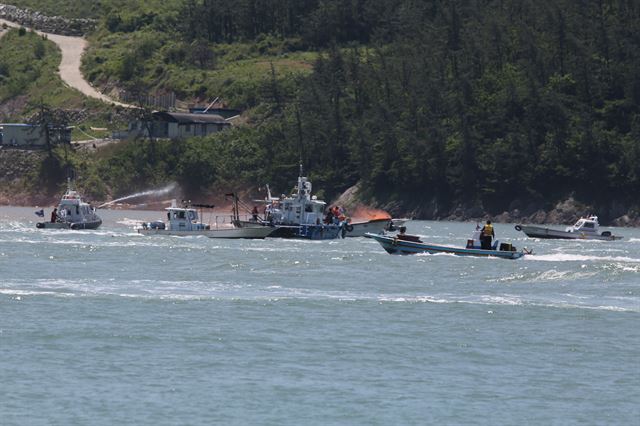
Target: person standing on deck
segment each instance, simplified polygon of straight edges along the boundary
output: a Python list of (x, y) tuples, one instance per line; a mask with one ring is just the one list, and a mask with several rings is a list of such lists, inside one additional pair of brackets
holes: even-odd
[(481, 244), (482, 249), (490, 250), (491, 248), (492, 238), (495, 238), (495, 233), (492, 225), (490, 220), (487, 220), (484, 226), (481, 231), (481, 238), (480, 236)]
[(51, 214), (51, 223), (55, 223), (56, 222), (58, 217), (57, 212), (57, 208), (54, 208), (54, 209)]

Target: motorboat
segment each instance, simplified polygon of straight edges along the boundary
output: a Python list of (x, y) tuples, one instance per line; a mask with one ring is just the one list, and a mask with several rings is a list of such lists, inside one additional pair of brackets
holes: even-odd
[(404, 226), (407, 222), (411, 220), (412, 219), (406, 218), (392, 218), (390, 223), (385, 231), (395, 231), (399, 230), (400, 227)]
[(345, 237), (364, 237), (366, 233), (382, 234), (386, 231), (396, 231), (411, 219), (381, 218), (377, 219), (373, 219), (366, 221), (348, 222), (345, 226), (346, 234), (345, 232)]
[(472, 236), (467, 242), (466, 247), (459, 247), (428, 243), (422, 241), (420, 236), (405, 234), (402, 229), (401, 232), (395, 235), (389, 235), (368, 233), (364, 236), (375, 240), (390, 254), (400, 254), (405, 255), (409, 254), (426, 253), (433, 254), (442, 253), (446, 253), (464, 256), (493, 257), (508, 259), (518, 259), (532, 252), (525, 249), (518, 251), (511, 243), (500, 243), (497, 239), (493, 244), (492, 249), (482, 249), (480, 241), (480, 233), (477, 229)]
[(374, 219), (366, 221), (358, 222), (350, 222), (345, 225), (346, 232), (345, 237), (363, 237), (367, 233), (372, 233), (379, 234), (389, 229), (392, 224), (392, 220), (389, 218), (385, 218), (381, 219)]
[(174, 199), (171, 207), (166, 208), (167, 215), (167, 219), (166, 223), (160, 220), (151, 222), (144, 222), (138, 232), (144, 235), (194, 236), (205, 236), (211, 238), (240, 239), (264, 239), (276, 229), (272, 227), (256, 225), (241, 225), (234, 216), (227, 222), (219, 223), (217, 219), (214, 224), (206, 224), (199, 221), (198, 209), (213, 208), (213, 205), (197, 204), (186, 203), (181, 207), (177, 206)]
[(290, 196), (283, 195), (276, 198), (272, 197), (269, 190), (266, 200), (255, 200), (265, 204), (265, 212), (262, 218), (255, 214), (251, 221), (243, 222), (243, 224), (250, 223), (273, 226), (277, 229), (269, 237), (312, 239), (310, 240), (323, 240), (340, 238), (347, 234), (347, 221), (334, 220), (330, 223), (325, 223), (324, 212), (327, 204), (312, 194), (312, 184), (307, 177), (302, 176), (302, 166), (297, 182)]
[[(69, 178), (67, 185), (67, 189), (60, 201), (52, 221), (48, 222), (40, 222), (36, 223), (36, 227), (40, 229), (70, 229), (74, 230), (91, 229), (96, 229), (102, 224), (102, 220), (96, 213), (96, 209), (89, 204), (83, 201), (79, 193), (72, 188), (71, 181)], [(44, 211), (39, 212), (44, 216)]]
[(588, 216), (580, 218), (573, 226), (566, 227), (564, 231), (551, 228), (532, 225), (525, 225), (519, 224), (515, 226), (515, 230), (524, 232), (528, 236), (533, 238), (550, 239), (580, 239), (603, 240), (610, 241), (623, 239), (623, 237), (614, 235), (609, 231), (604, 231), (600, 232), (598, 218), (597, 216)]

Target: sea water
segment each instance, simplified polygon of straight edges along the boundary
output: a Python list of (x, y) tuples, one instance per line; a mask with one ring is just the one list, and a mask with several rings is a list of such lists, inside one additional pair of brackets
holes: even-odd
[[(142, 220), (161, 219), (161, 212), (100, 210), (104, 225), (97, 231), (36, 230), (33, 209), (1, 207), (0, 212), (0, 425), (58, 424), (62, 425), (261, 424), (280, 425), (325, 424), (638, 424), (640, 417), (640, 229), (611, 229), (626, 238), (616, 242), (531, 240), (504, 223), (495, 226), (498, 239), (534, 250), (534, 255), (516, 261), (443, 255), (390, 256), (372, 239), (358, 238), (331, 241), (265, 240), (224, 240), (137, 235), (134, 227)], [(431, 242), (463, 245), (476, 223), (409, 221), (408, 230)]]

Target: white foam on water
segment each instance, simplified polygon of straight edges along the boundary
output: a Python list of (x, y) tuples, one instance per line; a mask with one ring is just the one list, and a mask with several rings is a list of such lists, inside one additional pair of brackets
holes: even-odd
[(619, 269), (624, 272), (632, 272), (636, 273), (640, 272), (640, 266), (633, 266), (616, 264), (615, 266)]
[(549, 281), (553, 281), (562, 280), (567, 281), (576, 279), (585, 278), (597, 275), (597, 272), (587, 272), (565, 271), (551, 270), (544, 271), (532, 279), (538, 280)]
[(48, 291), (32, 290), (24, 290), (9, 288), (0, 288), (0, 294), (12, 296), (45, 296), (68, 297), (76, 297), (77, 295), (73, 293), (65, 292)]
[(120, 224), (125, 226), (134, 228), (135, 227), (140, 227), (143, 222), (142, 220), (138, 219), (134, 219), (126, 218), (126, 217), (122, 219), (115, 222), (118, 224)]
[[(482, 295), (471, 297), (450, 295), (446, 297), (428, 296), (379, 296), (378, 301), (388, 303), (426, 303), (453, 304), (488, 305), (489, 306), (524, 306), (563, 309), (578, 309), (621, 312), (640, 312), (640, 304), (635, 303), (636, 307), (632, 308), (612, 305), (591, 305), (576, 303), (570, 303), (565, 301), (549, 302), (527, 301), (518, 296), (508, 295)], [(629, 304), (634, 305), (633, 300)]]
[(451, 253), (442, 252), (434, 253), (423, 252), (419, 253), (416, 253), (415, 256), (418, 257), (428, 257), (437, 256), (454, 257), (458, 257), (458, 255)]
[(588, 305), (589, 298), (564, 294), (565, 298), (584, 301), (579, 303), (572, 303), (565, 300), (547, 301), (526, 300), (526, 297), (511, 294), (489, 295), (430, 295), (426, 294), (410, 295), (369, 294), (345, 291), (325, 291), (313, 289), (283, 288), (278, 285), (268, 285), (264, 287), (258, 287), (250, 283), (135, 280), (120, 282), (112, 280), (98, 282), (97, 280), (80, 280), (45, 279), (27, 282), (4, 283), (5, 288), (0, 288), (0, 295), (17, 296), (75, 297), (112, 296), (131, 299), (193, 301), (267, 301), (274, 302), (286, 300), (311, 301), (406, 303), (464, 304), (494, 306), (526, 306), (550, 308), (598, 310), (620, 312), (640, 312), (640, 305), (636, 297), (624, 297), (619, 300), (628, 306), (618, 306), (614, 304)]
[(640, 263), (640, 258), (635, 258), (620, 256), (597, 256), (577, 254), (561, 253), (556, 254), (536, 255), (537, 254), (525, 256), (525, 259), (529, 261), (565, 262), (589, 262), (593, 261), (610, 262)]

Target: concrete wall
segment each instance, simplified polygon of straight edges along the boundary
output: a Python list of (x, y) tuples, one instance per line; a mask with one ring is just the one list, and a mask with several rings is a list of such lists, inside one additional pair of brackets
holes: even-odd
[(40, 128), (35, 126), (17, 125), (18, 126), (8, 125), (3, 125), (2, 134), (2, 144), (9, 146), (46, 146), (46, 140), (44, 132), (40, 132)]

